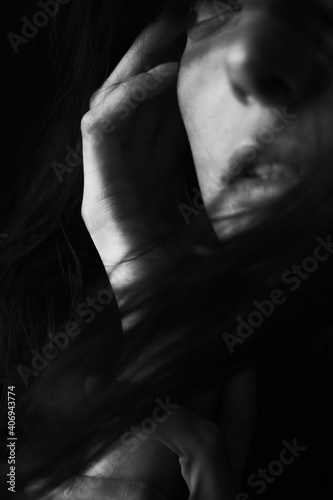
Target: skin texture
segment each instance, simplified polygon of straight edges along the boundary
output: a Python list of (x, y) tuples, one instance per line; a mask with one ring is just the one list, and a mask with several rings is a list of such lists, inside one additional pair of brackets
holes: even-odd
[[(143, 186), (156, 169), (155, 156), (143, 171), (135, 172), (135, 162), (127, 162), (129, 155), (122, 142), (122, 133), (133, 125), (134, 113), (138, 127), (126, 146), (134, 151), (133, 158), (137, 159), (137, 153), (144, 143), (148, 152), (155, 151), (154, 125), (158, 122), (158, 101), (178, 81), (178, 101), (192, 151), (201, 191), (206, 207), (216, 200), (219, 215), (225, 216), (246, 210), (244, 191), (229, 184), (231, 158), (242, 148), (255, 145), (254, 150), (271, 156), (261, 161), (276, 161), (300, 167), (297, 180), (316, 164), (319, 134), (323, 155), (330, 155), (332, 120), (329, 111), (333, 98), (332, 86), (317, 85), (327, 61), (306, 30), (298, 29), (287, 7), (301, 2), (297, 0), (244, 0), (242, 10), (225, 9), (226, 2), (198, 0), (195, 7), (195, 25), (190, 30), (180, 69), (160, 64), (161, 56), (181, 33), (182, 27), (162, 19), (152, 24), (138, 40), (116, 69), (92, 98), (89, 111), (82, 119), (84, 171), (84, 194), (82, 206), (82, 216), (107, 272), (120, 307), (122, 288), (144, 274), (145, 268), (164, 258), (164, 254), (151, 254), (147, 261), (136, 261), (115, 270), (117, 263), (128, 253), (135, 253), (136, 244), (144, 244), (149, 233), (145, 225), (140, 198), (134, 188), (132, 180), (144, 177)], [(243, 470), (256, 421), (256, 367), (251, 367), (223, 384), (186, 403), (133, 453), (119, 441), (95, 468), (80, 477), (80, 482), (56, 493), (52, 498), (108, 500), (113, 499), (177, 499), (186, 482), (190, 500), (234, 500)], [(237, 222), (212, 223), (220, 239), (254, 223), (253, 217), (245, 215)], [(295, 185), (286, 183), (281, 189), (270, 189), (268, 201)], [(143, 89), (150, 89), (138, 105), (133, 108), (136, 92)], [(169, 135), (166, 144), (177, 137), (178, 129), (166, 122)], [(262, 131), (273, 131), (273, 139), (266, 144)], [(88, 479), (97, 475), (99, 487)], [(119, 465), (118, 452), (126, 461)], [(156, 197), (155, 191), (149, 183), (149, 192)], [(141, 144), (135, 149), (135, 138)], [(156, 88), (156, 76), (161, 82)]]
[[(240, 149), (259, 141), (264, 129), (273, 131), (273, 139), (259, 152), (270, 156), (266, 161), (281, 162), (291, 168), (291, 174), (297, 173), (296, 182), (316, 162), (317, 130), (319, 126), (325, 153), (329, 153), (329, 132), (332, 119), (327, 111), (333, 96), (332, 89), (318, 85), (315, 92), (311, 91), (313, 81), (321, 75), (325, 64), (321, 51), (309, 40), (304, 32), (292, 25), (288, 11), (278, 16), (273, 15), (273, 8), (278, 6), (277, 0), (244, 0), (243, 10), (219, 11), (223, 2), (196, 2), (195, 27), (191, 28), (179, 69), (160, 64), (161, 56), (181, 33), (183, 28), (161, 18), (146, 29), (107, 80), (91, 99), (90, 109), (82, 121), (84, 172), (84, 190), (82, 216), (107, 272), (118, 302), (121, 307), (122, 289), (144, 275), (145, 269), (164, 258), (163, 249), (157, 254), (152, 252), (147, 260), (136, 259), (117, 268), (117, 263), (128, 253), (134, 255), (137, 244), (150, 243), (140, 200), (131, 180), (135, 179), (135, 163), (128, 162), (128, 150), (125, 155), (121, 133), (132, 126), (134, 112), (140, 134), (140, 148), (144, 143), (149, 151), (155, 151), (156, 145), (148, 126), (156, 119), (157, 104), (150, 108), (145, 105), (150, 101), (158, 103), (161, 96), (175, 85), (178, 76), (177, 88), (179, 105), (191, 147), (202, 195), (209, 214), (212, 202), (217, 199), (218, 214), (226, 216), (247, 209), (244, 200), (256, 201), (251, 184), (244, 190), (221, 179), (229, 174), (231, 158)], [(166, 497), (176, 499), (179, 492), (181, 475), (189, 490), (191, 500), (234, 499), (249, 448), (256, 418), (256, 368), (252, 367), (222, 386), (189, 402), (184, 410), (186, 418), (174, 418), (143, 443), (137, 453), (130, 453), (118, 443), (117, 447), (126, 457), (126, 463), (103, 477), (111, 489), (111, 480), (140, 481), (152, 485)], [(244, 215), (239, 221), (212, 222), (217, 235), (221, 238), (234, 233), (255, 222), (252, 216)], [(134, 108), (130, 106), (131, 99), (141, 87), (153, 86), (152, 75), (161, 79), (161, 85), (146, 93), (145, 102)], [(269, 188), (265, 200), (269, 202), (296, 184), (294, 175), (293, 181)], [(138, 173), (149, 181), (157, 163), (153, 161)], [(115, 464), (114, 449), (105, 459), (110, 465)], [(208, 428), (214, 433), (199, 433), (198, 428)], [(222, 414), (216, 419), (217, 406), (223, 407)], [(127, 145), (135, 151), (134, 136)], [(208, 469), (211, 475), (207, 484), (204, 472)], [(168, 127), (169, 134), (178, 134), (174, 128)], [(107, 488), (101, 494), (101, 498), (107, 498)], [(286, 7), (286, 0), (280, 0), (279, 5)], [(148, 194), (155, 196), (150, 186)], [(102, 469), (89, 472), (100, 474)], [(153, 68), (147, 74), (147, 66)]]
[[(107, 455), (92, 468), (65, 487), (44, 500), (71, 500), (78, 499), (111, 500), (115, 499), (132, 500), (182, 500), (187, 497), (191, 500), (217, 499), (234, 500), (238, 491), (241, 477), (256, 420), (256, 368), (250, 368), (231, 378), (226, 382), (222, 391), (218, 387), (189, 401), (186, 406), (180, 405), (168, 419), (158, 425), (154, 433), (140, 440), (140, 446), (134, 451), (119, 441)], [(214, 410), (217, 400), (222, 405), (223, 411), (217, 419)], [(185, 483), (189, 492), (188, 496)]]
[[(157, 256), (155, 251), (147, 257), (117, 266), (118, 261), (127, 253), (135, 253), (136, 244), (145, 242), (145, 219), (141, 210), (140, 198), (134, 188), (136, 162), (130, 162), (128, 148), (138, 152), (144, 143), (150, 152), (155, 151), (156, 141), (149, 128), (154, 121), (165, 92), (175, 86), (179, 68), (158, 64), (162, 54), (185, 28), (165, 19), (159, 19), (145, 30), (101, 88), (92, 96), (90, 110), (82, 119), (84, 182), (82, 210), (83, 219), (109, 276), (118, 304), (122, 307), (122, 290), (137, 279), (139, 274), (142, 278), (146, 269), (166, 258), (162, 248)], [(103, 499), (108, 487), (124, 487), (119, 481), (128, 481), (129, 487), (133, 488), (133, 481), (140, 481), (155, 488), (167, 498), (185, 498), (187, 485), (191, 500), (234, 498), (248, 451), (255, 423), (256, 407), (255, 391), (256, 381), (255, 368), (250, 368), (221, 387), (215, 387), (210, 391), (190, 401), (152, 435), (134, 452), (129, 451), (128, 446), (118, 442), (115, 446), (93, 470), (86, 471), (88, 476), (103, 475), (103, 484), (92, 493), (97, 500), (99, 493)], [(129, 104), (138, 89), (153, 87), (152, 75), (159, 78), (162, 83), (147, 93), (146, 102), (135, 110)], [(137, 132), (132, 140), (123, 145), (123, 131), (128, 131), (133, 125), (139, 124), (139, 147), (136, 151)], [(176, 149), (178, 129), (163, 120), (169, 142), (173, 138)], [(146, 177), (148, 182), (156, 169), (156, 161), (151, 164), (145, 162), (145, 169), (139, 173)], [(120, 451), (126, 462), (119, 465), (116, 454)], [(222, 406), (224, 415), (217, 415), (217, 409)], [(148, 196), (156, 196), (155, 191), (149, 189)], [(128, 325), (128, 319), (122, 323), (125, 332)], [(138, 496), (132, 498), (142, 498), (142, 491), (138, 491)], [(148, 65), (153, 68), (149, 73), (145, 71)], [(154, 99), (154, 106), (149, 107), (149, 101)], [(71, 488), (66, 495), (74, 494)], [(235, 405), (240, 399), (242, 404)]]
[[(332, 85), (326, 89), (317, 84), (325, 63), (322, 53), (306, 34), (295, 28), (286, 2), (273, 0), (261, 1), (243, 0), (241, 10), (226, 10), (225, 2), (217, 1), (210, 2), (198, 1), (195, 6), (194, 25), (190, 30), (186, 47), (181, 63), (178, 81), (178, 97), (181, 111), (190, 142), (203, 199), (212, 212), (214, 199), (218, 215), (229, 215), (246, 211), (243, 193), (225, 182), (233, 171), (230, 161), (235, 153), (243, 150), (245, 158), (258, 161), (259, 152), (278, 162), (297, 165), (302, 172), (314, 166), (317, 159), (318, 127), (323, 138), (322, 143), (328, 152), (330, 141), (326, 131), (332, 124), (332, 117), (326, 112), (333, 98)], [(237, 223), (231, 221), (213, 225), (219, 237), (235, 233), (253, 222), (252, 218), (244, 214)], [(272, 188), (271, 199), (283, 193), (286, 189), (276, 192)], [(278, 118), (286, 110), (289, 117), (286, 121)], [(281, 16), (275, 15), (277, 6), (281, 6)], [(285, 188), (289, 188), (287, 181)]]

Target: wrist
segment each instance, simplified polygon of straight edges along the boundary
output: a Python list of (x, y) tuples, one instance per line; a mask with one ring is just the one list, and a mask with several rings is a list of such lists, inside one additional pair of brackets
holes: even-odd
[[(139, 255), (136, 253), (123, 255), (114, 260), (113, 265), (105, 266), (106, 272), (110, 282), (121, 316), (126, 315), (126, 307), (129, 302), (132, 307), (136, 299), (132, 294), (137, 292), (135, 286), (144, 282), (147, 277), (157, 269), (162, 267), (166, 257), (165, 252), (159, 247), (155, 247), (148, 251)], [(126, 317), (126, 319), (122, 318), (123, 329), (124, 331), (139, 318), (139, 313), (134, 314)]]

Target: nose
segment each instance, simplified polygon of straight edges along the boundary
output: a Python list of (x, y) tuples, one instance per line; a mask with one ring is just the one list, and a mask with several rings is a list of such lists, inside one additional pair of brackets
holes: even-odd
[[(328, 46), (333, 43), (331, 32), (327, 31), (327, 16), (323, 24), (324, 18), (318, 8), (318, 4), (321, 0), (315, 2), (314, 10), (308, 9), (297, 9), (298, 0), (248, 0), (244, 5), (237, 31), (234, 38), (230, 40), (225, 59), (226, 68), (230, 82), (234, 91), (240, 99), (247, 102), (249, 98), (253, 98), (266, 106), (281, 105), (288, 105), (299, 106), (320, 93), (331, 77), (332, 54), (328, 54)], [(312, 23), (320, 21), (324, 26), (313, 28)]]

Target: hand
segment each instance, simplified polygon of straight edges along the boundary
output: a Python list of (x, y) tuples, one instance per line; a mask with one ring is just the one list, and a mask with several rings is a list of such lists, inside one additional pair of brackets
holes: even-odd
[[(182, 33), (183, 27), (172, 21), (160, 18), (146, 28), (98, 91), (92, 97), (88, 113), (83, 117), (81, 125), (83, 144), (84, 189), (82, 205), (82, 217), (110, 278), (117, 263), (125, 257), (135, 253), (138, 246), (143, 245), (148, 247), (152, 245), (149, 223), (147, 217), (150, 199), (156, 196), (156, 190), (160, 189), (156, 174), (160, 166), (161, 151), (167, 152), (167, 144), (177, 144), (180, 123), (176, 121), (172, 127), (166, 116), (161, 123), (160, 116), (161, 112), (165, 111), (164, 96), (175, 84), (178, 72), (177, 65), (173, 63), (160, 64), (147, 72), (147, 68), (156, 63)], [(138, 270), (128, 263), (126, 270), (118, 278), (113, 274), (112, 288), (117, 288), (117, 281), (122, 286), (136, 275)], [(164, 141), (158, 143), (154, 132), (159, 121), (159, 140), (162, 136)], [(172, 156), (177, 148), (171, 147), (168, 163), (172, 165)], [(152, 185), (151, 178), (156, 180), (156, 186)], [(163, 99), (156, 99), (163, 94)]]
[(222, 430), (214, 423), (197, 415), (181, 405), (166, 422), (161, 424), (153, 437), (166, 446), (179, 456), (179, 461), (182, 475), (190, 491), (189, 500), (234, 500), (236, 496), (236, 482), (229, 458), (226, 441)]
[[(241, 486), (241, 481), (256, 424), (257, 416), (256, 390), (257, 384), (257, 367), (253, 366), (228, 379), (224, 384), (222, 402), (222, 417), (218, 425), (183, 406), (179, 407), (169, 418), (166, 422), (160, 424), (157, 430), (152, 436), (178, 455), (182, 474), (190, 493), (189, 500), (234, 500)], [(191, 400), (191, 407), (197, 407), (198, 400)]]
[[(182, 474), (190, 493), (189, 500), (235, 500), (240, 489), (242, 476), (250, 447), (257, 418), (256, 390), (257, 386), (257, 367), (254, 365), (228, 379), (222, 389), (222, 418), (217, 419), (218, 425), (199, 415), (205, 400), (199, 397), (186, 402), (192, 409), (181, 405), (165, 422), (160, 423), (151, 438), (161, 443), (178, 456)], [(82, 475), (65, 488), (40, 500), (132, 500), (168, 500), (150, 484), (154, 484), (164, 490), (154, 474), (144, 474), (145, 481), (133, 480), (141, 476), (132, 471), (131, 466), (126, 470), (117, 469), (116, 473), (125, 479), (118, 479), (103, 473), (103, 466), (97, 473), (101, 475)], [(163, 468), (171, 461), (164, 462), (162, 457), (159, 465)], [(134, 458), (134, 464), (137, 459), (132, 452), (128, 457), (130, 462)]]

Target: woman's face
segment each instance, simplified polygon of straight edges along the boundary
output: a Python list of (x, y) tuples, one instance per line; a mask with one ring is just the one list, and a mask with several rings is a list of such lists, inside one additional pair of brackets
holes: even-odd
[[(190, 142), (199, 183), (205, 204), (209, 211), (209, 203), (217, 199), (218, 215), (225, 216), (244, 213), (236, 221), (212, 222), (219, 237), (235, 233), (251, 224), (251, 216), (245, 214), (246, 208), (256, 207), (260, 202), (274, 200), (297, 184), (304, 173), (316, 163), (319, 127), (321, 147), (332, 143), (328, 130), (332, 130), (333, 86), (328, 84), (328, 62), (325, 58), (325, 51), (312, 41), (304, 12), (300, 15), (295, 11), (297, 0), (234, 0), (227, 2), (219, 0), (198, 0), (193, 7), (186, 48), (181, 61), (178, 83), (178, 98), (181, 112)], [(331, 35), (319, 27), (324, 40)], [(314, 11), (322, 0), (314, 0)], [(321, 77), (327, 84), (321, 86)], [(294, 10), (288, 10), (292, 3)]]

